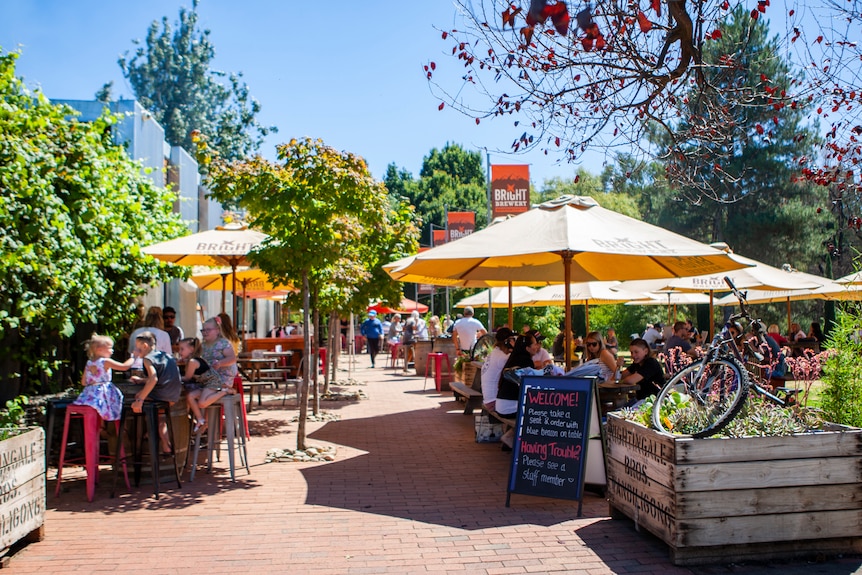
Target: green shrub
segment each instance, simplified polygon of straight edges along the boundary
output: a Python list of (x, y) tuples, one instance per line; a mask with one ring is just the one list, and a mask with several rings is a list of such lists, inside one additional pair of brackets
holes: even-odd
[(830, 332), (828, 344), (832, 352), (823, 364), (823, 374), (822, 379), (824, 386), (821, 397), (821, 405), (826, 419), (833, 422), (862, 428), (862, 344), (859, 333), (859, 315), (845, 311), (837, 315), (835, 326)]

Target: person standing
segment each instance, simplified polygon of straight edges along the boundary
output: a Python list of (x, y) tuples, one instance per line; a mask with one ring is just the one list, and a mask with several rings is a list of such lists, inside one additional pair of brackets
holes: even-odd
[(415, 310), (411, 313), (411, 317), (414, 321), (414, 334), (416, 340), (428, 340), (428, 331), (426, 322), (422, 318), (417, 310)]
[(366, 338), (368, 351), (371, 361), (371, 367), (375, 368), (375, 359), (380, 349), (380, 343), (384, 333), (382, 324), (377, 317), (377, 312), (374, 310), (369, 310), (367, 319), (360, 325), (360, 334)]
[(176, 310), (172, 307), (168, 306), (163, 309), (162, 315), (164, 327), (164, 331), (169, 335), (173, 352), (178, 352), (178, 345), (180, 340), (184, 338), (184, 334), (182, 328), (176, 325)]
[(457, 349), (463, 353), (470, 353), (478, 338), (487, 333), (482, 323), (473, 317), (474, 311), (471, 306), (465, 306), (463, 317), (454, 324), (453, 331), (453, 339)]

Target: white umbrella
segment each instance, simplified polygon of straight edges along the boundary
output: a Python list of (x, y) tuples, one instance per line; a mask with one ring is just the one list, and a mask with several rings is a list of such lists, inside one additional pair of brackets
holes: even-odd
[(565, 285), (552, 285), (541, 288), (528, 296), (515, 301), (515, 305), (542, 306), (554, 306), (565, 305), (567, 291), (569, 305), (585, 305), (585, 317), (586, 331), (589, 332), (589, 305), (602, 305), (624, 303), (643, 296), (640, 294), (615, 288), (620, 285), (620, 281), (594, 281), (573, 283), (569, 285), (567, 290)]
[[(497, 287), (484, 290), (473, 295), (462, 299), (455, 303), (453, 307), (463, 307), (470, 306), (476, 308), (487, 308), (489, 304), (489, 295), (490, 293), (491, 306), (495, 308), (508, 308), (510, 303), (508, 287)], [(538, 290), (525, 286), (512, 286), (512, 305), (521, 305), (518, 301), (529, 297)]]

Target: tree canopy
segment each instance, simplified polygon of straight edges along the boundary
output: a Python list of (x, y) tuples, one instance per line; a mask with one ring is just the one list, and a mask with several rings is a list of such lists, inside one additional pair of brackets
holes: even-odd
[(442, 149), (433, 148), (424, 159), (418, 180), (413, 178), (412, 174), (391, 164), (387, 168), (384, 183), (391, 194), (408, 199), (415, 207), (418, 217), (426, 232), (425, 243), (431, 244), (430, 224), (441, 228), (446, 226), (446, 212), (466, 211), (476, 213), (476, 223), (477, 229), (487, 224), (487, 187), (481, 152), (465, 150), (460, 144), (447, 143)]
[(160, 23), (152, 21), (143, 46), (137, 39), (133, 42), (139, 46), (132, 55), (125, 53), (118, 62), (138, 101), (152, 113), (165, 130), (165, 138), (170, 144), (184, 147), (191, 155), (196, 152), (191, 137), (192, 131), (197, 130), (206, 137), (210, 145), (226, 158), (237, 159), (249, 156), (258, 150), (265, 135), (277, 129), (263, 126), (255, 119), (262, 107), (251, 95), (248, 87), (242, 80), (242, 72), (228, 74), (210, 68), (216, 51), (210, 40), (210, 31), (198, 28), (197, 0), (190, 11), (182, 7), (174, 29), (165, 16)]
[[(417, 232), (412, 225), (412, 210), (396, 198), (390, 198), (383, 183), (373, 180), (363, 158), (326, 146), (321, 140), (295, 139), (278, 147), (276, 163), (258, 157), (242, 162), (229, 162), (212, 152), (204, 138), (199, 139), (198, 158), (207, 171), (207, 183), (218, 201), (234, 203), (247, 211), (248, 223), (270, 236), (250, 258), (272, 279), (301, 285), (306, 325), (310, 325), (308, 315), (313, 290), (316, 302), (324, 298), (332, 304), (344, 302), (347, 309), (365, 308), (371, 296), (393, 297), (396, 285), (379, 267), (384, 263), (415, 252)], [(300, 428), (298, 434), (298, 448), (304, 448), (309, 370), (305, 370), (300, 405)], [(306, 329), (305, 357), (311, 357), (310, 340)]]
[(10, 351), (25, 363), (47, 369), (55, 334), (67, 338), (83, 323), (119, 337), (134, 308), (134, 298), (143, 294), (148, 286), (171, 279), (171, 270), (140, 254), (140, 247), (181, 235), (188, 230), (173, 210), (176, 194), (154, 186), (139, 164), (129, 159), (123, 147), (112, 143), (111, 130), (116, 118), (106, 115), (91, 123), (78, 122), (72, 108), (52, 104), (42, 93), (30, 93), (15, 73), (16, 53), (0, 53), (0, 101), (4, 102), (0, 120), (0, 222), (0, 279), (4, 293), (0, 307), (0, 335), (5, 337), (19, 331), (29, 335)]

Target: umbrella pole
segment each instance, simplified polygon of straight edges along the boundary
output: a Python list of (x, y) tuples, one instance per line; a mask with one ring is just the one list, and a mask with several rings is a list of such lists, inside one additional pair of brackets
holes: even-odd
[(585, 298), (584, 302), (585, 308), (585, 337), (590, 331), (589, 308), (589, 306), (588, 300), (586, 300)]
[(709, 336), (712, 338), (715, 334), (714, 308), (714, 290), (709, 290), (710, 299), (709, 306)]
[(564, 290), (565, 312), (564, 316), (565, 326), (564, 333), (565, 359), (566, 371), (569, 371), (571, 367), (571, 352), (572, 342), (571, 319), (571, 305), (570, 301), (571, 289), (571, 264), (573, 257), (572, 252), (566, 251), (562, 255), (564, 270)]
[(791, 303), (790, 296), (787, 296), (786, 304), (787, 320), (788, 329), (787, 327), (787, 333), (793, 335), (790, 333), (791, 317)]
[(232, 262), (231, 266), (232, 270), (232, 317), (235, 328), (237, 325), (237, 300), (236, 277), (236, 263)]
[(225, 313), (226, 303), (226, 279), (228, 274), (222, 274), (222, 290), (221, 309), (221, 313)]
[(246, 320), (247, 304), (246, 293), (247, 281), (242, 281), (243, 295), (243, 306), (242, 329), (242, 340), (245, 341), (246, 337)]
[(513, 305), (512, 301), (513, 295), (513, 288), (512, 281), (508, 281), (508, 324), (511, 330), (515, 331), (514, 325), (513, 312)]

